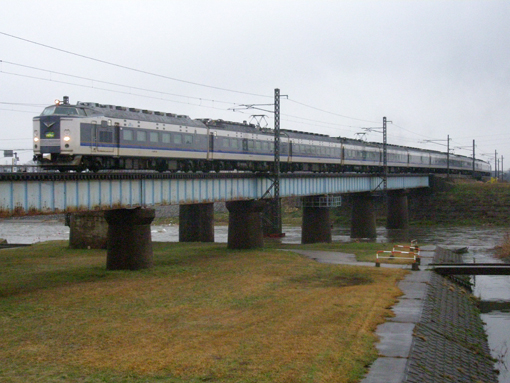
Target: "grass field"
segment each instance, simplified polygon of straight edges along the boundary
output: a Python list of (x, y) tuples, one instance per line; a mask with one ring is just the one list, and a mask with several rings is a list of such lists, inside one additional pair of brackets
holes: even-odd
[[(403, 277), (404, 271), (320, 264), (290, 252), (273, 249), (242, 251), (227, 250), (225, 244), (154, 243), (155, 268), (148, 270), (131, 272), (105, 271), (106, 252), (98, 250), (69, 250), (66, 242), (47, 242), (24, 248), (1, 250), (0, 258), (0, 382), (317, 382), (355, 382), (360, 380), (376, 357), (374, 329), (391, 314), (389, 308), (400, 294), (395, 282)], [(374, 244), (346, 244), (343, 251), (363, 251), (362, 246), (368, 246), (372, 255)]]

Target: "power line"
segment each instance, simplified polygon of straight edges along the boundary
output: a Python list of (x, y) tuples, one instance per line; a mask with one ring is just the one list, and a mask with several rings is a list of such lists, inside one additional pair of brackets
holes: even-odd
[[(261, 97), (271, 97), (254, 93), (240, 91), (184, 80), (147, 71), (134, 68), (85, 55), (48, 45), (0, 31), (0, 34), (5, 36), (49, 49), (55, 50), (60, 52), (89, 60), (116, 67), (148, 75), (189, 84), (213, 89)], [(377, 122), (348, 116), (329, 111), (294, 100), (289, 100), (292, 102), (305, 107), (325, 113), (344, 118), (360, 121), (374, 123), (379, 123)], [(123, 85), (117, 84), (85, 78), (83, 77), (70, 75), (53, 71), (47, 71), (49, 72), (58, 74), (107, 84), (117, 86), (125, 86)], [(187, 97), (184, 96), (149, 90), (141, 88), (129, 87), (134, 89), (152, 92), (156, 92), (162, 94), (167, 94), (180, 97)], [(0, 62), (4, 62), (10, 64), (38, 70), (42, 70), (42, 69), (9, 62), (0, 60)], [(2, 72), (4, 73), (14, 75), (21, 75), (7, 72)], [(112, 91), (108, 89), (101, 89), (103, 90)], [(65, 82), (56, 81), (56, 82), (65, 83)], [(80, 85), (76, 84), (70, 84), (73, 85)]]
[(105, 88), (99, 87), (95, 87), (91, 85), (78, 84), (76, 83), (51, 79), (41, 78), (43, 77), (32, 76), (15, 73), (11, 72), (1, 71), (0, 72), (6, 74), (25, 78), (58, 83), (67, 85), (71, 85), (81, 87), (94, 89), (106, 91), (114, 93), (130, 95), (145, 98), (161, 100), (175, 103), (191, 105), (201, 107), (222, 110), (226, 109), (211, 106), (207, 106), (199, 104), (195, 104), (190, 102), (186, 102), (159, 97), (145, 95), (124, 91), (116, 90)]
[(29, 111), (20, 110), (12, 109), (0, 108), (0, 110), (7, 111), (23, 113), (32, 114), (36, 113), (37, 112)]
[[(45, 72), (52, 74), (56, 74), (69, 77), (88, 81), (110, 85), (132, 89), (161, 94), (184, 98), (193, 99), (201, 101), (210, 101), (215, 103), (219, 103), (233, 105), (238, 105), (234, 102), (229, 102), (190, 96), (171, 93), (133, 86), (99, 80), (91, 78), (69, 74), (52, 70), (35, 67), (12, 62), (3, 60), (0, 60), (1, 63), (5, 63), (11, 65), (35, 70)], [(4, 73), (11, 74), (11, 72), (6, 72)], [(4, 72), (1, 69), (0, 68), (0, 72)]]
[(0, 102), (0, 104), (9, 105), (26, 106), (40, 107), (44, 107), (47, 105), (43, 104), (39, 104), (27, 103), (23, 103), (5, 102)]
[[(214, 103), (235, 105), (238, 106), (246, 106), (243, 104), (238, 104), (233, 102), (221, 101), (197, 97), (182, 95), (155, 90), (116, 83), (104, 81), (86, 77), (69, 74), (22, 64), (15, 63), (3, 60), (1, 62), (12, 65), (44, 72), (53, 73), (73, 78), (120, 87), (155, 93), (162, 95), (167, 95), (197, 100), (201, 102), (206, 101)], [(221, 110), (225, 110), (220, 108), (206, 106), (199, 104), (195, 104), (188, 102), (181, 102), (174, 100), (165, 99), (161, 97), (153, 97), (134, 93), (130, 91), (128, 92), (121, 91), (89, 85), (74, 83), (50, 78), (46, 78), (17, 73), (9, 72), (0, 69), (0, 72), (5, 74), (44, 81), (53, 82), (101, 90), (122, 94), (127, 94), (135, 96), (155, 99), (178, 103), (180, 103), (202, 107), (206, 107)], [(292, 117), (320, 124), (330, 125), (329, 128), (335, 127), (360, 128), (359, 126), (346, 125), (321, 121), (293, 115), (285, 114), (281, 116)], [(240, 112), (239, 108), (229, 108), (236, 112)], [(320, 109), (310, 106), (309, 107), (320, 111)], [(23, 104), (26, 105), (37, 105), (35, 104)], [(11, 103), (21, 105), (21, 103)], [(271, 110), (266, 112), (272, 113)], [(297, 104), (306, 105), (301, 103)], [(316, 124), (315, 126), (321, 126)]]
[(291, 99), (288, 99), (288, 101), (292, 102), (305, 107), (322, 112), (340, 117), (359, 121), (373, 123), (380, 123), (377, 121), (366, 120), (362, 119), (348, 116), (329, 111), (319, 108), (302, 103)]
[(32, 44), (40, 46), (67, 54), (104, 64), (124, 69), (135, 72), (152, 76), (169, 80), (188, 84), (212, 89), (236, 93), (268, 98), (270, 96), (253, 93), (234, 90), (190, 81), (180, 79), (151, 72), (134, 68), (119, 64), (114, 63), (89, 56), (73, 52), (34, 41), (0, 31), (0, 35), (2, 35), (23, 41)]
[[(70, 51), (44, 44), (0, 31), (0, 34), (9, 37), (46, 48), (83, 58), (104, 64), (140, 73), (170, 80), (218, 90), (267, 98), (270, 96), (247, 92), (240, 91), (224, 88), (180, 79), (134, 68), (100, 59)], [(364, 122), (377, 123), (376, 121), (367, 120), (343, 115), (312, 106), (295, 100), (288, 100), (302, 106), (322, 112), (340, 117)]]

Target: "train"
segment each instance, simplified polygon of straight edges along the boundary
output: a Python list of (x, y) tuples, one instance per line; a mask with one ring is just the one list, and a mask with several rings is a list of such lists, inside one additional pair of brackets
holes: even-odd
[[(71, 104), (68, 96), (45, 108), (40, 115), (33, 118), (34, 161), (45, 169), (65, 171), (136, 170), (200, 172), (224, 171), (274, 172), (275, 146), (274, 130), (243, 122), (232, 122), (219, 119), (193, 119), (184, 115), (90, 102), (79, 102)], [(384, 153), (382, 144), (360, 140), (292, 130), (280, 129), (280, 172), (348, 172), (383, 173)], [(465, 156), (409, 147), (388, 144), (386, 150), (387, 173), (452, 173), (474, 175), (478, 177), (490, 175), (490, 166), (487, 162)]]

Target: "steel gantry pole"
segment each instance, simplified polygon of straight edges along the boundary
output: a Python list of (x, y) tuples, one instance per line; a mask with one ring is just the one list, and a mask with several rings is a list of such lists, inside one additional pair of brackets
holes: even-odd
[(387, 152), (387, 118), (383, 116), (383, 188), (385, 195), (387, 192), (387, 184), (388, 173)]
[(273, 225), (274, 235), (281, 235), (282, 231), (281, 205), (280, 194), (280, 89), (275, 87), (274, 94), (274, 144), (275, 148), (274, 151), (274, 191), (273, 204), (274, 208)]
[(475, 141), (473, 138), (473, 161), (472, 165), (473, 169), (473, 176), (474, 178), (476, 174), (475, 161)]
[(447, 179), (449, 179), (450, 173), (450, 138), (448, 134), (447, 136)]
[(263, 230), (265, 236), (274, 237), (281, 237), (285, 235), (282, 232), (281, 204), (280, 195), (280, 161), (281, 147), (280, 136), (280, 91), (277, 87), (274, 91), (274, 156), (273, 169), (270, 176), (271, 184), (265, 195), (269, 194), (272, 188), (272, 198), (266, 200), (266, 204), (263, 215)]
[(496, 179), (497, 181), (498, 177), (498, 165), (497, 154), (497, 150), (495, 150), (495, 172), (494, 176)]

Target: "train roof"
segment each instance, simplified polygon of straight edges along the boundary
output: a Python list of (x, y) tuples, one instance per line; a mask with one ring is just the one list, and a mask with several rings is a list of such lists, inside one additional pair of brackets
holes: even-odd
[(82, 102), (78, 101), (76, 106), (86, 107), (95, 111), (107, 117), (111, 118), (128, 119), (132, 120), (156, 122), (160, 123), (191, 126), (194, 127), (205, 127), (202, 123), (196, 120), (191, 119), (189, 116), (163, 112), (140, 109), (113, 105), (107, 105), (90, 102)]

